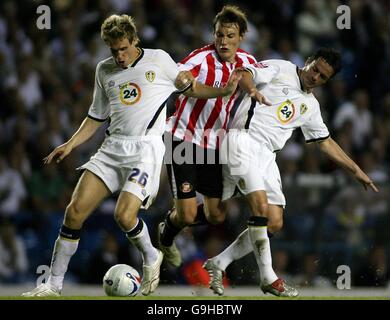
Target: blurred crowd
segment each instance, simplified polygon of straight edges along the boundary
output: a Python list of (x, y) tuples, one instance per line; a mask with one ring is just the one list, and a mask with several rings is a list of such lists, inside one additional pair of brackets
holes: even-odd
[[(305, 145), (301, 133), (296, 133), (278, 157), (287, 202), (284, 230), (272, 238), (273, 260), (276, 271), (299, 286), (335, 286), (337, 265), (348, 265), (351, 269), (352, 285), (387, 286), (390, 279), (390, 183), (390, 0), (304, 0), (221, 1), (163, 0), (100, 0), (4, 1), (0, 2), (0, 175), (0, 283), (17, 283), (36, 279), (37, 265), (49, 265), (52, 248), (62, 222), (63, 214), (79, 175), (75, 169), (88, 160), (98, 147), (104, 135), (104, 128), (93, 138), (75, 150), (59, 165), (43, 165), (42, 159), (55, 147), (66, 141), (79, 126), (86, 115), (91, 102), (96, 63), (111, 54), (100, 38), (100, 24), (111, 13), (126, 13), (135, 16), (142, 47), (164, 49), (178, 62), (194, 49), (213, 42), (213, 18), (225, 3), (236, 4), (246, 12), (249, 20), (249, 31), (241, 47), (259, 59), (288, 59), (302, 68), (308, 55), (318, 46), (332, 46), (342, 52), (343, 71), (326, 86), (317, 89), (315, 93), (322, 107), (322, 114), (334, 138), (342, 147), (380, 187), (380, 194), (367, 192), (344, 172), (323, 157), (314, 145)], [(67, 280), (82, 283), (100, 283), (106, 270), (115, 263), (128, 263), (140, 269), (142, 262), (114, 221), (113, 214), (115, 195), (97, 210), (86, 223), (81, 238), (79, 249), (70, 264)], [(205, 259), (220, 252), (244, 229), (249, 212), (244, 200), (237, 198), (230, 200), (228, 218), (222, 226), (189, 228), (177, 238), (185, 263), (179, 272), (164, 264), (161, 283), (206, 284), (208, 274), (200, 267)], [(164, 167), (159, 195), (152, 207), (141, 215), (149, 227), (152, 239), (156, 240), (157, 223), (163, 219), (172, 202)], [(249, 255), (228, 267), (226, 285), (258, 284), (258, 273), (254, 257)], [(51, 12), (51, 30), (37, 29), (37, 7), (41, 4), (49, 5)], [(342, 4), (350, 5), (351, 13), (351, 29), (337, 29), (337, 7)]]

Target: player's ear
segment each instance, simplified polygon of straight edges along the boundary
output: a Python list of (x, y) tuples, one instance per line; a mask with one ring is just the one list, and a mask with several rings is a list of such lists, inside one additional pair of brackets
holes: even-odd
[(131, 46), (137, 47), (136, 46), (138, 45), (139, 39), (137, 37), (133, 37), (133, 39), (128, 38), (130, 39), (128, 39)]

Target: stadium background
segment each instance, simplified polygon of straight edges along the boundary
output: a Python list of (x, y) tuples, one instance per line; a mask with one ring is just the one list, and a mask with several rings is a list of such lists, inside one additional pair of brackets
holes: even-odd
[[(225, 3), (236, 4), (246, 11), (250, 24), (248, 33), (242, 47), (260, 60), (272, 58), (287, 59), (302, 67), (309, 53), (319, 46), (332, 46), (342, 51), (343, 71), (325, 87), (316, 91), (324, 117), (334, 138), (373, 179), (382, 190), (378, 195), (368, 192), (319, 153), (314, 145), (305, 146), (299, 131), (278, 156), (287, 202), (284, 230), (272, 239), (273, 261), (277, 273), (301, 287), (334, 288), (339, 264), (351, 268), (353, 286), (385, 287), (389, 285), (390, 242), (389, 183), (390, 135), (390, 2), (386, 0), (327, 1), (323, 0), (263, 0), (257, 3), (252, 1), (131, 0), (127, 1), (58, 0), (54, 1), (2, 1), (0, 7), (0, 178), (0, 284), (30, 286), (37, 279), (37, 266), (49, 264), (53, 245), (63, 218), (63, 213), (78, 178), (75, 168), (85, 162), (97, 150), (105, 130), (77, 149), (59, 165), (43, 166), (42, 159), (56, 146), (67, 140), (85, 117), (91, 100), (96, 63), (110, 54), (100, 37), (100, 24), (110, 13), (126, 13), (135, 16), (142, 47), (164, 49), (178, 62), (192, 50), (212, 42), (212, 19)], [(141, 270), (142, 262), (114, 221), (113, 212), (116, 198), (112, 196), (85, 223), (78, 251), (71, 261), (65, 281), (74, 284), (99, 283), (108, 267), (117, 263), (128, 263)], [(203, 283), (208, 280), (201, 267), (203, 260), (221, 251), (243, 230), (249, 213), (245, 203), (238, 198), (230, 201), (228, 220), (221, 226), (190, 228), (177, 239), (186, 263), (178, 270), (163, 264), (161, 279), (162, 285)], [(148, 225), (154, 244), (156, 240), (156, 226), (164, 217), (172, 202), (164, 167), (159, 195), (151, 209), (141, 214)], [(230, 287), (256, 285), (260, 282), (254, 257), (249, 255), (226, 269)], [(350, 30), (339, 30), (336, 26), (336, 7), (342, 4), (349, 5), (352, 13)], [(51, 7), (51, 30), (38, 30), (36, 9), (41, 3)]]

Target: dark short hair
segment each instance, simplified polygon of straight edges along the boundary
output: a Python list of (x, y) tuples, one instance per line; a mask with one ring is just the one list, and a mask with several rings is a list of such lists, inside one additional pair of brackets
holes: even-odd
[(313, 61), (318, 60), (316, 59), (321, 58), (323, 59), (333, 68), (334, 72), (332, 77), (338, 73), (341, 69), (342, 68), (341, 61), (341, 54), (337, 51), (331, 48), (319, 48), (315, 53), (308, 58), (308, 63), (310, 63)]
[(246, 15), (239, 7), (230, 5), (225, 5), (219, 13), (215, 16), (213, 24), (214, 28), (214, 32), (215, 32), (217, 23), (224, 24), (237, 24), (239, 28), (239, 32), (240, 36), (242, 36), (247, 32), (248, 28), (248, 24), (247, 20)]

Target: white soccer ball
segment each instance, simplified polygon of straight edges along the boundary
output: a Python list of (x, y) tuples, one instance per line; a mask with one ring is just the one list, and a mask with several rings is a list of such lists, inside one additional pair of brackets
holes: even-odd
[(103, 279), (103, 286), (105, 293), (109, 296), (117, 296), (124, 297), (133, 296), (137, 295), (141, 285), (141, 278), (137, 270), (130, 266), (125, 264), (118, 264), (111, 267), (106, 273)]

